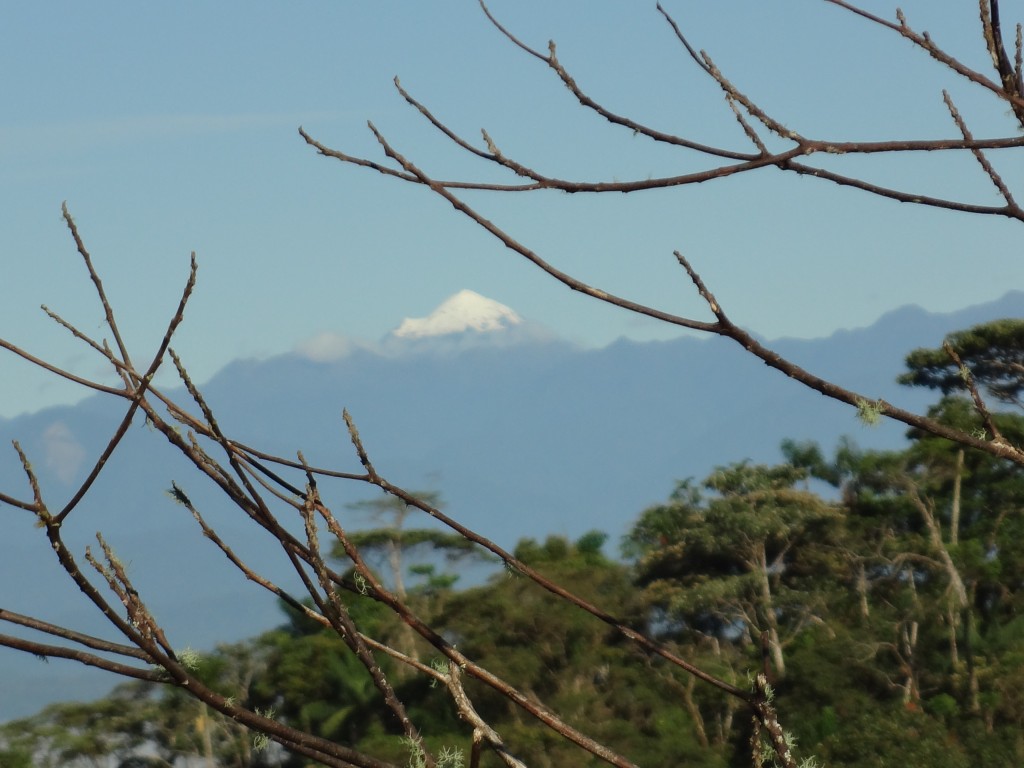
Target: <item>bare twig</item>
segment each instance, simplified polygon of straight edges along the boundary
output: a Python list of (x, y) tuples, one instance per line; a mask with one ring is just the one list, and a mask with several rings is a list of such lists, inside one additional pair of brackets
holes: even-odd
[[(981, 149), (973, 149), (972, 153), (980, 165), (1006, 202), (1008, 207), (1017, 211), (1020, 209), (1002, 178), (993, 167)], [(943, 95), (944, 101), (952, 117), (966, 140), (970, 140), (972, 136), (965, 122), (953, 102), (948, 92), (944, 90)]]
[[(133, 367), (102, 282), (66, 205), (62, 214), (99, 297), (116, 349), (90, 338), (48, 309), (51, 317), (112, 364), (125, 386), (119, 389), (80, 378), (1, 340), (0, 346), (58, 376), (128, 401), (128, 408), (87, 478), (57, 516), (50, 514), (27, 456), (14, 443), (32, 491), (32, 502), (0, 494), (0, 500), (35, 514), (65, 572), (128, 643), (115, 643), (0, 609), (0, 621), (59, 637), (72, 647), (36, 643), (0, 634), (0, 644), (37, 655), (68, 658), (127, 676), (178, 686), (223, 715), (269, 736), (287, 748), (325, 765), (385, 768), (386, 764), (360, 752), (323, 740), (240, 706), (208, 688), (185, 667), (103, 537), (97, 536), (103, 556), (85, 555), (124, 609), (124, 614), (88, 580), (62, 540), (61, 524), (87, 493), (139, 412), (240, 510), (278, 542), (312, 601), (306, 604), (248, 566), (200, 514), (180, 486), (172, 482), (172, 495), (190, 511), (203, 533), (242, 574), (320, 625), (331, 628), (362, 663), (384, 702), (429, 767), (435, 762), (374, 654), (386, 654), (446, 686), (457, 711), (472, 730), (471, 766), (477, 768), (485, 745), (507, 766), (521, 767), (497, 732), (480, 716), (462, 684), (462, 674), (477, 679), (564, 738), (610, 764), (628, 768), (632, 762), (573, 727), (544, 704), (488, 671), (459, 650), (376, 577), (318, 493), (317, 478), (332, 477), (369, 483), (425, 513), (496, 556), (544, 590), (610, 626), (650, 657), (659, 657), (732, 697), (731, 706), (749, 705), (755, 717), (755, 742), (766, 739), (783, 766), (794, 766), (791, 750), (773, 709), (766, 676), (758, 675), (752, 694), (702, 670), (605, 611), (544, 577), (508, 552), (379, 475), (348, 411), (343, 418), (363, 474), (310, 467), (300, 453), (297, 462), (265, 453), (228, 438), (170, 345), (196, 281), (196, 256), (179, 305), (145, 373)], [(481, 132), (486, 151), (459, 136), (394, 80), (400, 96), (459, 149), (520, 176), (522, 183), (504, 184), (437, 179), (402, 154), (370, 123), (369, 127), (390, 162), (382, 164), (331, 149), (299, 129), (304, 140), (323, 155), (429, 189), (509, 249), (573, 291), (662, 322), (731, 339), (750, 354), (816, 392), (856, 407), (871, 401), (878, 412), (907, 425), (1024, 466), (1024, 452), (1003, 440), (968, 371), (964, 379), (992, 439), (982, 439), (819, 378), (762, 345), (751, 333), (736, 326), (690, 262), (677, 251), (674, 256), (715, 320), (711, 321), (677, 315), (597, 288), (563, 271), (478, 212), (455, 193), (461, 189), (508, 192), (555, 190), (571, 193), (640, 192), (696, 184), (771, 167), (856, 188), (876, 196), (950, 210), (1024, 220), (1024, 212), (985, 152), (1024, 147), (1024, 137), (974, 138), (948, 95), (944, 98), (962, 138), (919, 141), (828, 142), (789, 129), (724, 75), (707, 53), (694, 47), (660, 3), (657, 8), (693, 62), (723, 93), (754, 153), (704, 144), (654, 128), (618, 114), (589, 96), (559, 59), (553, 41), (544, 53), (529, 46), (500, 24), (481, 0), (482, 12), (508, 41), (552, 70), (576, 101), (603, 119), (660, 143), (707, 156), (712, 167), (686, 174), (620, 181), (581, 181), (551, 177), (503, 153), (487, 131)], [(812, 155), (862, 154), (970, 151), (1006, 203), (995, 207), (878, 186), (858, 177), (826, 171), (807, 162)], [(900, 12), (896, 22), (886, 21), (842, 0), (825, 0), (904, 37), (957, 74), (1006, 100), (1024, 125), (1021, 29), (1017, 27), (1016, 56), (1011, 63), (1003, 41), (997, 0), (979, 0), (982, 30), (999, 82), (991, 81), (939, 47), (927, 33), (914, 31)], [(361, 632), (348, 612), (348, 594), (357, 591), (378, 602), (448, 659), (447, 675)], [(192, 415), (151, 385), (165, 354), (169, 353), (200, 415)], [(928, 502), (911, 486), (907, 496), (923, 516), (938, 560), (913, 553), (900, 556), (955, 573)], [(321, 551), (319, 526), (321, 519), (350, 559), (362, 589), (329, 567)], [(296, 538), (283, 527), (270, 507), (276, 499), (301, 514), (305, 535)], [(786, 144), (783, 150), (771, 152), (754, 121)], [(143, 669), (105, 658), (99, 652), (155, 665), (157, 669)], [(290, 468), (305, 474), (305, 489), (285, 478)], [(206, 452), (211, 440), (225, 455), (219, 461)], [(955, 363), (965, 370), (954, 350), (946, 349)]]
[(957, 367), (965, 387), (969, 391), (976, 410), (981, 418), (993, 441), (1005, 443), (1006, 442), (979, 392), (971, 370), (965, 365), (957, 352), (949, 342), (945, 341), (943, 345), (943, 349)]
[(75, 243), (76, 247), (84, 262), (91, 280), (94, 284), (96, 292), (99, 298), (105, 314), (106, 322), (114, 338), (119, 350), (121, 359), (127, 367), (131, 365), (126, 346), (122, 338), (115, 319), (113, 310), (108, 300), (100, 278), (93, 265), (91, 257), (81, 238), (76, 225), (69, 212), (65, 202), (62, 206), (62, 215)]
[(916, 32), (908, 25), (901, 11), (897, 11), (898, 23), (891, 22), (868, 12), (844, 0), (823, 0), (881, 26), (896, 32), (926, 52), (933, 58), (967, 80), (987, 89), (1000, 98), (1008, 101), (1020, 120), (1019, 109), (1024, 108), (1024, 97), (1018, 92), (1006, 90), (1003, 84), (995, 82), (967, 66), (938, 46), (927, 32), (921, 33)]

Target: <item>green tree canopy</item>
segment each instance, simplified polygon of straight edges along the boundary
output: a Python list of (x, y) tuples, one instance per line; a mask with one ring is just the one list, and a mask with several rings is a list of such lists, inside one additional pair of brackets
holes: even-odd
[[(949, 334), (945, 343), (954, 350), (975, 380), (1000, 402), (1021, 406), (1021, 394), (1024, 389), (1024, 319), (1001, 319)], [(900, 383), (912, 386), (922, 386), (940, 390), (945, 394), (965, 391), (964, 374), (944, 347), (936, 349), (922, 348), (913, 351), (905, 358), (908, 372), (899, 377)]]
[(699, 488), (690, 480), (680, 482), (668, 503), (647, 509), (624, 542), (624, 552), (635, 561), (640, 581), (651, 604), (663, 611), (666, 623), (682, 633), (710, 636), (722, 641), (742, 639), (748, 647), (759, 646), (760, 633), (766, 633), (777, 674), (785, 674), (783, 647), (820, 609), (813, 600), (795, 595), (807, 579), (820, 578), (820, 561), (814, 558), (810, 543), (826, 541), (840, 522), (835, 508), (801, 485), (810, 473), (794, 465), (764, 466), (743, 462), (715, 470)]

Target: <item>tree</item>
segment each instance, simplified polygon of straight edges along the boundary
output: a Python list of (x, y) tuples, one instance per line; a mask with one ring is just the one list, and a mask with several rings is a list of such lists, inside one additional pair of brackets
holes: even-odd
[(641, 583), (646, 585), (649, 600), (661, 607), (666, 622), (687, 634), (712, 637), (720, 642), (741, 641), (749, 648), (760, 648), (763, 634), (776, 676), (783, 677), (786, 671), (783, 647), (824, 608), (793, 597), (802, 580), (826, 578), (820, 571), (821, 562), (807, 562), (803, 546), (810, 541), (824, 542), (838, 521), (836, 511), (811, 492), (793, 487), (808, 476), (806, 472), (791, 466), (765, 467), (743, 463), (718, 469), (702, 485), (715, 495), (708, 500), (688, 480), (679, 484), (669, 504), (647, 510), (627, 539), (627, 549), (637, 560)]
[[(454, 585), (459, 576), (448, 573), (437, 573), (437, 562), (428, 562), (443, 555), (448, 564), (471, 558), (486, 559), (484, 553), (479, 552), (469, 540), (458, 534), (436, 529), (419, 528), (405, 529), (406, 519), (413, 510), (401, 499), (391, 495), (348, 504), (350, 509), (369, 512), (374, 521), (384, 524), (377, 528), (349, 533), (349, 543), (360, 552), (365, 560), (372, 561), (377, 554), (382, 554), (387, 565), (391, 588), (401, 602), (414, 606), (418, 612), (427, 617), (436, 609), (423, 602)], [(399, 623), (398, 629), (401, 639), (393, 644), (396, 649), (419, 661), (419, 650), (415, 633), (408, 624)], [(414, 497), (434, 507), (441, 507), (440, 494), (436, 492), (413, 492)], [(415, 595), (412, 603), (405, 585), (406, 571), (424, 580), (414, 591)], [(408, 555), (417, 551), (428, 556), (427, 562), (408, 563)], [(344, 561), (347, 555), (340, 542), (335, 545), (334, 556)], [(396, 670), (396, 674), (403, 674), (401, 670)]]
[(901, 383), (941, 390), (945, 394), (968, 392), (971, 379), (981, 384), (987, 392), (1001, 402), (1023, 407), (1020, 396), (1024, 386), (1024, 319), (1003, 319), (954, 333), (947, 337), (941, 349), (917, 349), (907, 357), (908, 372), (900, 377)]
[[(1005, 583), (1015, 583), (1013, 563), (1018, 562), (1018, 536), (1014, 530), (1021, 476), (1018, 466), (1007, 466), (959, 446), (950, 446), (912, 429), (908, 436), (915, 440), (914, 463), (940, 475), (940, 491), (948, 495), (947, 540), (943, 542), (936, 509), (915, 493), (914, 499), (929, 525), (933, 548), (939, 552), (954, 589), (949, 607), (951, 665), (963, 679), (968, 695), (967, 710), (975, 716), (982, 713), (978, 665), (990, 666), (994, 658), (983, 659), (977, 623), (980, 614), (983, 626), (992, 629), (994, 615), (1005, 608), (1008, 596)], [(980, 325), (948, 336), (940, 349), (917, 349), (906, 357), (908, 372), (898, 379), (905, 384), (939, 390), (946, 396), (931, 411), (936, 418), (997, 440), (1020, 444), (1024, 435), (1024, 421), (1018, 413), (990, 413), (979, 392), (978, 384), (1000, 403), (1021, 407), (1019, 393), (1024, 384), (1024, 322), (1009, 319)], [(936, 466), (946, 465), (944, 474), (934, 472)], [(961, 644), (966, 658), (961, 662)]]
[[(924, 433), (901, 451), (861, 451), (845, 440), (830, 460), (814, 445), (787, 443), (784, 451), (791, 463), (777, 467), (756, 467), (743, 463), (718, 470), (701, 484), (683, 480), (667, 503), (645, 510), (625, 540), (636, 565), (641, 600), (660, 639), (679, 642), (686, 657), (733, 679), (758, 666), (759, 655), (771, 662), (772, 686), (781, 711), (787, 712), (798, 741), (813, 754), (845, 767), (889, 763), (998, 766), (1020, 762), (1018, 698), (1008, 694), (1023, 649), (1013, 608), (1020, 598), (1018, 523), (1024, 484), (1016, 467), (971, 450), (958, 488), (964, 514), (957, 544), (950, 523), (953, 492), (951, 452), (945, 442)], [(745, 722), (728, 719), (729, 709), (703, 691), (693, 691), (684, 702), (709, 747), (722, 743), (707, 737), (725, 725), (732, 743), (746, 744)], [(839, 489), (838, 499), (827, 500), (804, 484), (811, 474)], [(1016, 436), (1015, 419), (1000, 419), (1004, 434)], [(1009, 476), (993, 483), (992, 471), (1009, 470)], [(931, 415), (950, 406), (945, 398)], [(912, 728), (922, 739), (905, 738)]]
[(127, 702), (139, 703), (133, 689), (121, 685), (113, 694), (94, 704), (69, 702), (50, 705), (33, 717), (11, 722), (0, 727), (0, 755), (4, 760), (3, 765), (50, 766), (76, 765), (105, 766), (110, 758), (125, 758), (146, 741), (150, 734), (149, 725), (143, 714), (149, 707), (126, 706)]
[[(1007, 711), (1003, 682), (1016, 678), (1015, 664), (1022, 650), (1019, 640), (1006, 642), (1014, 629), (1021, 580), (1020, 513), (1024, 485), (1020, 467), (911, 429), (909, 447), (901, 451), (859, 451), (848, 443), (841, 446), (832, 462), (825, 461), (815, 446), (787, 445), (787, 453), (800, 465), (842, 490), (846, 521), (842, 558), (855, 567), (845, 578), (858, 598), (858, 608), (833, 600), (833, 620), (850, 621), (862, 647), (870, 647), (877, 681), (897, 693), (908, 711), (927, 711), (965, 743), (975, 742), (989, 752), (988, 764), (999, 765), (1019, 761), (1021, 755), (1001, 740), (1001, 723), (1016, 729), (1017, 716)], [(979, 413), (970, 399), (945, 395), (928, 414), (965, 430), (983, 430), (988, 423), (1009, 441), (1020, 443), (1024, 424), (1019, 413)], [(907, 359), (910, 368), (919, 357), (916, 352)]]
[[(384, 496), (379, 498), (348, 504), (350, 509), (369, 512), (374, 521), (384, 523), (378, 528), (350, 533), (350, 542), (368, 557), (377, 551), (382, 551), (387, 564), (392, 586), (400, 599), (405, 601), (408, 596), (405, 585), (406, 572), (425, 578), (424, 589), (428, 591), (443, 586), (451, 586), (457, 579), (457, 575), (436, 573), (436, 563), (408, 563), (407, 556), (411, 551), (419, 550), (442, 556), (449, 564), (471, 557), (483, 557), (481, 553), (463, 536), (441, 530), (421, 528), (405, 529), (405, 522), (412, 509), (402, 500), (393, 496)], [(412, 492), (415, 497), (434, 507), (441, 507), (440, 494), (436, 492)], [(338, 545), (335, 553), (341, 560), (345, 558), (344, 548)]]
[[(390, 732), (405, 743), (412, 765), (455, 764), (452, 752), (433, 752), (388, 672), (391, 664), (404, 665), (445, 692), (447, 705), (465, 725), (464, 738), (473, 768), (486, 750), (500, 764), (518, 767), (517, 749), (473, 704), (480, 694), (465, 681), (507, 701), (525, 721), (594, 758), (618, 766), (633, 765), (627, 756), (587, 735), (585, 724), (573, 725), (547, 703), (479, 663), (372, 571), (356, 543), (320, 495), (320, 485), (336, 481), (369, 484), (448, 527), (572, 610), (592, 615), (641, 655), (691, 676), (732, 700), (754, 725), (748, 753), (753, 764), (764, 765), (763, 746), (780, 766), (796, 766), (792, 742), (780, 725), (764, 671), (745, 687), (692, 663), (675, 649), (548, 577), (524, 559), (477, 534), (379, 474), (350, 415), (344, 419), (363, 472), (347, 473), (268, 453), (227, 436), (170, 344), (196, 284), (195, 257), (177, 309), (156, 351), (141, 365), (131, 353), (77, 225), (65, 207), (63, 217), (93, 283), (111, 339), (109, 344), (50, 314), (118, 373), (120, 386), (109, 386), (48, 363), (4, 339), (0, 346), (56, 375), (124, 402), (124, 416), (84, 482), (67, 502), (54, 507), (33, 471), (31, 457), (14, 444), (28, 490), (0, 493), (0, 501), (33, 517), (67, 575), (106, 618), (116, 639), (98, 638), (37, 618), (0, 611), (6, 624), (50, 635), (50, 643), (20, 635), (0, 635), (0, 644), (38, 656), (68, 658), (129, 677), (177, 688), (213, 711), (276, 742), (303, 759), (324, 765), (377, 767), (390, 764), (376, 754), (310, 732), (296, 719), (280, 718), (223, 693), (199, 674), (154, 618), (118, 556), (101, 535), (83, 561), (67, 547), (62, 530), (135, 420), (143, 418), (242, 514), (278, 545), (305, 585), (305, 600), (282, 589), (241, 559), (189, 498), (189, 483), (173, 483), (169, 492), (233, 566), (309, 621), (318, 624), (356, 661), (388, 713)], [(985, 422), (987, 433), (977, 435), (928, 414), (915, 414), (824, 379), (779, 356), (732, 320), (686, 256), (674, 255), (714, 319), (699, 320), (616, 295), (566, 273), (481, 214), (462, 197), (464, 191), (518, 193), (545, 190), (592, 194), (665, 190), (769, 168), (822, 180), (900, 202), (1024, 223), (1024, 212), (989, 156), (1024, 146), (1020, 135), (976, 139), (948, 94), (944, 96), (957, 136), (941, 140), (842, 141), (806, 136), (757, 104), (703, 52), (697, 52), (671, 14), (657, 6), (684, 53), (723, 93), (750, 146), (713, 146), (671, 134), (616, 113), (588, 96), (558, 58), (554, 43), (545, 53), (522, 42), (484, 9), (498, 31), (529, 56), (545, 64), (586, 109), (628, 132), (707, 161), (698, 172), (622, 181), (571, 181), (546, 175), (504, 154), (485, 132), (481, 148), (459, 137), (397, 83), (400, 95), (442, 133), (472, 155), (518, 178), (511, 184), (437, 179), (405, 157), (371, 124), (390, 165), (336, 151), (301, 130), (302, 138), (320, 154), (419, 186), (440, 197), (512, 251), (576, 292), (675, 326), (728, 338), (767, 364), (814, 391), (857, 408), (864, 419), (891, 418), (917, 430), (1022, 467), (1024, 452)], [(766, 631), (780, 672), (785, 639), (780, 619), (800, 621), (779, 599), (771, 563), (788, 555), (810, 522), (791, 500), (795, 491), (767, 472), (733, 469), (711, 486), (720, 497), (701, 513), (707, 533), (728, 530), (713, 519), (727, 508), (737, 515), (760, 495), (769, 500), (771, 526), (765, 532), (750, 531), (734, 553), (717, 551), (703, 538), (709, 559), (728, 555), (762, 591), (736, 619)], [(915, 188), (893, 189), (813, 161), (843, 154), (851, 163), (864, 156), (954, 152), (972, 156), (1001, 198), (996, 206), (940, 197)], [(1024, 80), (1017, 56), (1007, 54), (997, 0), (981, 0), (981, 29), (996, 79), (970, 67), (913, 27), (899, 11), (894, 23), (840, 0), (823, 0), (902, 37), (960, 77), (1003, 101), (1017, 123), (1024, 126)], [(371, 603), (411, 629), (441, 657), (437, 665), (426, 665), (373, 634), (364, 604)], [(152, 382), (168, 357), (186, 386), (189, 402), (176, 402)], [(335, 541), (351, 564), (344, 574), (330, 564), (324, 535)], [(928, 528), (935, 522), (925, 499), (904, 488)], [(987, 409), (975, 389), (971, 401), (984, 420)]]

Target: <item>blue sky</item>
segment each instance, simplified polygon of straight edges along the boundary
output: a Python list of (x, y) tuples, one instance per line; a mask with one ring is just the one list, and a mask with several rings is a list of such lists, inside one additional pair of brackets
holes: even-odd
[[(516, 258), (429, 192), (319, 157), (300, 140), (298, 125), (329, 146), (381, 160), (365, 121), (372, 120), (398, 149), (437, 177), (500, 178), (494, 170), (457, 152), (395, 94), (392, 76), (469, 140), (485, 127), (506, 153), (549, 174), (594, 180), (640, 178), (698, 168), (699, 160), (613, 128), (579, 106), (542, 64), (514, 48), (493, 29), (473, 1), (99, 4), (71, 2), (10, 5), (0, 34), (0, 263), (3, 269), (0, 336), (83, 376), (99, 376), (102, 365), (38, 311), (43, 302), (89, 333), (103, 335), (102, 315), (58, 213), (65, 199), (99, 268), (138, 361), (148, 357), (178, 299), (191, 250), (199, 254), (199, 286), (175, 346), (200, 382), (234, 358), (282, 354), (323, 331), (370, 342), (464, 288), (475, 290), (579, 343), (602, 346), (618, 337), (660, 339), (677, 332), (575, 295)], [(685, 252), (734, 319), (767, 337), (814, 337), (868, 324), (886, 311), (909, 302), (940, 312), (988, 301), (1024, 284), (1019, 231), (1011, 222), (915, 208), (770, 171), (689, 188), (624, 196), (470, 195), (466, 199), (556, 265), (607, 290), (675, 312), (708, 317), (671, 253)], [(957, 79), (899, 38), (818, 0), (781, 3), (665, 1), (696, 47), (706, 49), (734, 83), (787, 125), (811, 137), (838, 140), (954, 136), (940, 91), (947, 86), (977, 136), (1015, 135), (1015, 126), (997, 100)], [(540, 49), (554, 38), (562, 62), (592, 96), (610, 108), (673, 133), (748, 149), (716, 86), (700, 76), (651, 2), (492, 0), (492, 11), (523, 40)], [(991, 204), (999, 199), (971, 159), (932, 156), (897, 161), (838, 159), (877, 181)], [(987, 67), (974, 5), (903, 1), (909, 21), (978, 68)], [(83, 393), (4, 355), (1, 417), (76, 399)], [(1022, 177), (1022, 153), (992, 158), (1011, 184)], [(1024, 18), (1024, 3), (1004, 6), (1006, 19)], [(894, 6), (873, 1), (865, 7), (891, 18)]]

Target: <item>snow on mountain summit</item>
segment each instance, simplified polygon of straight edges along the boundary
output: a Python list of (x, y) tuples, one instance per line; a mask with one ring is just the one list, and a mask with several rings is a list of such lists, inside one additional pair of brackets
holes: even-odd
[(441, 336), (469, 331), (490, 332), (502, 330), (521, 324), (522, 320), (517, 313), (508, 307), (468, 289), (464, 289), (451, 296), (426, 317), (420, 318), (405, 318), (400, 325), (392, 334), (397, 337), (411, 339)]

